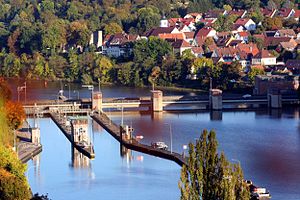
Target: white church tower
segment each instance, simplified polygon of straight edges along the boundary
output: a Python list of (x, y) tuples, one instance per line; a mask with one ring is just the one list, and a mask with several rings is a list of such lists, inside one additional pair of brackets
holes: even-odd
[(169, 27), (169, 23), (165, 16), (163, 16), (163, 17), (160, 21), (160, 27)]

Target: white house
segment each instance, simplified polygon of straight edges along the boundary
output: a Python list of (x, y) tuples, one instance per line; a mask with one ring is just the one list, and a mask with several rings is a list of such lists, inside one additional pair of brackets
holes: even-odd
[(184, 18), (187, 19), (191, 18), (194, 19), (195, 24), (196, 23), (200, 21), (202, 17), (202, 14), (198, 13), (189, 13), (185, 15)]
[(267, 50), (262, 50), (262, 51), (252, 58), (252, 64), (254, 65), (258, 65), (267, 66), (276, 65), (277, 63), (276, 58), (277, 57), (273, 55)]
[(246, 18), (239, 18), (235, 23), (235, 24), (244, 26), (248, 31), (252, 31), (256, 30), (256, 24), (252, 19)]

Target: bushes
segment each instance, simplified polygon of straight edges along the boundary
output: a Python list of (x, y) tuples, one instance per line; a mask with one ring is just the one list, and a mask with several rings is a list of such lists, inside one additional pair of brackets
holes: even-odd
[(26, 178), (24, 174), (26, 169), (26, 165), (22, 164), (18, 159), (15, 153), (11, 150), (7, 148), (6, 148), (2, 145), (0, 145), (0, 161), (1, 159), (0, 166), (0, 200), (23, 200), (30, 199), (31, 196), (28, 183), (27, 184)]

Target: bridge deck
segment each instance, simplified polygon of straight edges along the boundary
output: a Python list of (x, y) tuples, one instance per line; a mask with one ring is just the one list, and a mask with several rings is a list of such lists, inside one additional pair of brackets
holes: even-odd
[(66, 126), (66, 120), (63, 116), (59, 116), (59, 114), (57, 113), (50, 112), (50, 116), (51, 118), (63, 133), (71, 143), (78, 151), (82, 153), (86, 156), (90, 158), (95, 158), (94, 150), (93, 145), (89, 146), (82, 146), (74, 142), (72, 138), (71, 130), (71, 126)]
[(116, 139), (123, 145), (127, 148), (133, 150), (147, 154), (170, 160), (174, 161), (175, 162), (181, 166), (184, 164), (187, 165), (187, 160), (181, 155), (177, 153), (171, 153), (170, 151), (158, 149), (151, 146), (139, 143), (138, 141), (134, 139), (128, 140), (121, 136), (119, 126), (114, 123), (108, 118), (106, 114), (102, 113), (98, 113), (100, 114), (93, 114), (91, 115), (92, 119), (98, 123), (100, 125)]

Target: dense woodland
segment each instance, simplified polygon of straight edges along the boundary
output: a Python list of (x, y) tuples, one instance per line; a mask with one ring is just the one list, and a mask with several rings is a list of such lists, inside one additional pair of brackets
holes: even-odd
[[(192, 65), (203, 61), (187, 55), (180, 58), (173, 55), (169, 44), (156, 38), (151, 41), (141, 41), (134, 44), (134, 55), (126, 60), (113, 60), (94, 53), (95, 48), (87, 47), (91, 32), (98, 30), (104, 30), (104, 34), (111, 34), (123, 31), (135, 34), (141, 34), (158, 25), (162, 16), (171, 17), (183, 16), (189, 12), (204, 12), (214, 8), (221, 8), (250, 9), (252, 19), (260, 22), (263, 18), (258, 8), (267, 6), (271, 8), (292, 7), (298, 2), (278, 0), (263, 1), (255, 0), (194, 0), (190, 1), (184, 0), (131, 0), (79, 1), (53, 0), (0, 0), (0, 75), (7, 77), (19, 77), (54, 80), (59, 79), (89, 83), (100, 81), (104, 83), (113, 83), (134, 86), (149, 85), (154, 82), (158, 85), (165, 86), (175, 85), (192, 86), (185, 78)], [(215, 72), (215, 78), (221, 73), (231, 73), (217, 66), (213, 69), (203, 69), (206, 71), (199, 83), (204, 83), (208, 73)], [(216, 30), (229, 28), (228, 24), (236, 17), (232, 16), (227, 18), (220, 18), (216, 24)], [(63, 54), (63, 47), (70, 46), (84, 46), (84, 53), (78, 53), (75, 49)], [(266, 19), (262, 26), (266, 28), (275, 25), (282, 26), (282, 21)], [(228, 85), (228, 80), (219, 79), (215, 80), (221, 88)], [(138, 51), (143, 48), (147, 48), (146, 52)]]

